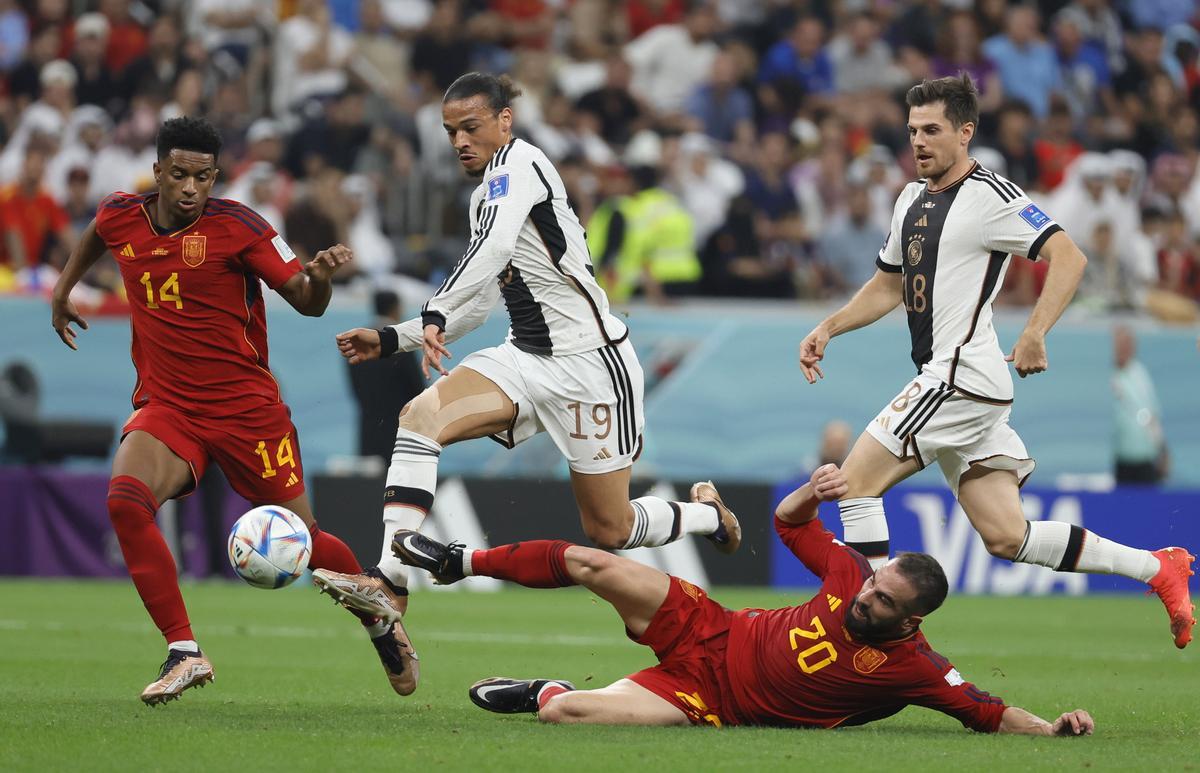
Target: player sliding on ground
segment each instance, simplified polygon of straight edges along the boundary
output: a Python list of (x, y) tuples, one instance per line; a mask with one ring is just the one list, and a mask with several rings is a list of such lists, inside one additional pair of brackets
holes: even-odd
[[(114, 461), (107, 502), (110, 518), (137, 593), (168, 644), (168, 656), (155, 680), (140, 695), (147, 704), (158, 705), (213, 679), (213, 666), (197, 645), (178, 584), (175, 561), (154, 520), (161, 502), (191, 494), (209, 462), (217, 463), (236, 492), (256, 505), (279, 504), (301, 516), (312, 534), (311, 566), (350, 572), (361, 570), (352, 552), (340, 539), (318, 528), (305, 491), (298, 435), (268, 365), (266, 321), (260, 278), (305, 316), (322, 316), (331, 297), (331, 275), (353, 258), (347, 246), (335, 245), (302, 266), (280, 235), (262, 218), (240, 202), (209, 197), (217, 177), (221, 139), (215, 128), (203, 119), (179, 118), (166, 121), (158, 132), (154, 191), (143, 195), (115, 193), (105, 198), (72, 254), (53, 292), (52, 323), (65, 345), (76, 349), (74, 323), (86, 331), (88, 325), (69, 298), (73, 287), (108, 250), (116, 257), (130, 304), (133, 359), (138, 378), (132, 398), (134, 411), (125, 425)], [(396, 691), (406, 694), (416, 687), (417, 674), (405, 659), (411, 651), (398, 617), (364, 617), (363, 621)]]
[[(910, 704), (939, 709), (977, 731), (1057, 735), (1091, 734), (1094, 724), (1087, 712), (1077, 709), (1048, 722), (976, 688), (928, 644), (919, 626), (943, 601), (949, 588), (941, 567), (928, 554), (903, 553), (873, 573), (863, 556), (834, 539), (816, 517), (818, 501), (832, 501), (846, 491), (845, 479), (835, 465), (824, 465), (814, 472), (810, 482), (784, 500), (776, 511), (775, 528), (786, 546), (823, 582), (819, 592), (804, 605), (775, 609), (727, 610), (694, 585), (631, 560), (560, 541), (534, 541), (470, 551), (413, 533), (397, 532), (394, 548), (404, 562), (431, 572), (437, 581), (448, 584), (469, 575), (489, 576), (537, 588), (582, 585), (614, 606), (632, 640), (652, 648), (660, 663), (598, 690), (578, 691), (568, 682), (556, 679), (486, 679), (471, 686), (470, 697), (480, 707), (500, 713), (535, 712), (545, 722), (644, 725), (767, 725), (829, 728), (861, 724), (891, 716)], [(697, 483), (692, 490), (693, 501), (721, 501), (712, 483)]]
[[(740, 545), (740, 526), (727, 507), (646, 497), (629, 501), (631, 469), (643, 443), (643, 374), (625, 324), (610, 313), (607, 296), (596, 281), (582, 226), (568, 203), (563, 181), (542, 150), (512, 136), (512, 100), (518, 93), (506, 78), (471, 72), (454, 81), (443, 97), (444, 129), (467, 174), (481, 180), (471, 199), (469, 213), (473, 238), (465, 254), (416, 319), (380, 330), (356, 329), (338, 336), (339, 349), (351, 364), (420, 348), (425, 375), (432, 369), (444, 376), (403, 408), (384, 495), (384, 544), (379, 564), (360, 575), (314, 571), (314, 583), (349, 608), (378, 615), (399, 614), (407, 610), (407, 570), (390, 550), (393, 533), (401, 529), (417, 531), (433, 504), (440, 453), (447, 444), (488, 436), (509, 448), (545, 430), (569, 463), (572, 486), (585, 534), (603, 548), (661, 546), (690, 533), (707, 536), (721, 552), (732, 553)], [(480, 325), (502, 296), (512, 322), (509, 337), (499, 346), (477, 351), (448, 373), (442, 364), (448, 344)]]
[[(878, 271), (845, 306), (820, 323), (800, 344), (800, 366), (809, 384), (824, 376), (819, 364), (832, 337), (869, 325), (903, 303), (911, 335), (911, 356), (919, 374), (865, 429), (842, 466), (850, 489), (839, 503), (846, 543), (868, 557), (873, 566), (883, 565), (889, 555), (889, 534), (881, 497), (885, 491), (936, 460), (960, 504), (992, 555), (1061, 571), (1118, 574), (1148, 583), (1166, 607), (1176, 647), (1186, 647), (1195, 621), (1188, 588), (1192, 555), (1178, 547), (1151, 552), (1115, 543), (1078, 526), (1054, 521), (1025, 521), (1018, 490), (1036, 466), (1008, 421), (1014, 390), (1006, 363), (1011, 361), (1021, 378), (1048, 369), (1045, 337), (1076, 291), (1087, 261), (1068, 235), (1014, 184), (982, 167), (967, 153), (979, 119), (976, 91), (968, 75), (923, 81), (908, 92), (910, 142), (921, 181), (907, 184), (896, 201), (890, 233), (876, 260)], [(1009, 357), (1003, 357), (992, 322), (992, 304), (1012, 256), (1049, 262), (1044, 289)]]

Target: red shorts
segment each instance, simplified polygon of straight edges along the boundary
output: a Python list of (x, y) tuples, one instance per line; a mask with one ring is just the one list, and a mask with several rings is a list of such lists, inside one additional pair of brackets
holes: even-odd
[(725, 725), (739, 723), (729, 710), (729, 686), (725, 660), (729, 631), (733, 613), (708, 597), (705, 591), (682, 579), (672, 576), (667, 596), (640, 638), (631, 637), (635, 642), (651, 647), (659, 661), (659, 665), (632, 674), (628, 678), (683, 710), (693, 724)]
[(193, 484), (177, 493), (176, 497), (190, 494), (211, 460), (216, 462), (235, 491), (253, 504), (282, 504), (304, 493), (303, 473), (297, 432), (291, 421), (288, 407), (281, 403), (227, 419), (198, 418), (159, 404), (150, 403), (133, 412), (122, 429), (122, 438), (135, 430), (146, 432), (165, 444), (172, 452), (192, 468)]

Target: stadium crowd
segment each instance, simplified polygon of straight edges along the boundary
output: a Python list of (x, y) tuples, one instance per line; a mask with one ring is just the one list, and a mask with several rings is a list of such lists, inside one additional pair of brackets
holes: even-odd
[[(1200, 295), (1200, 14), (1191, 0), (1048, 0), (1028, 5), (996, 0), (790, 0), (157, 0), (0, 0), (0, 292), (44, 292), (104, 194), (150, 187), (155, 133), (162, 118), (205, 114), (225, 136), (219, 195), (244, 201), (275, 226), (302, 259), (339, 240), (356, 252), (354, 282), (376, 283), (395, 273), (437, 282), (460, 256), (467, 237), (463, 207), (475, 182), (463, 177), (441, 126), (440, 96), (455, 76), (472, 69), (510, 73), (523, 92), (515, 109), (517, 131), (556, 161), (587, 232), (593, 257), (613, 299), (691, 295), (800, 298), (843, 296), (867, 279), (889, 228), (895, 194), (914, 175), (902, 96), (912, 82), (967, 70), (980, 87), (982, 115), (973, 154), (985, 166), (1017, 183), (1070, 232), (1092, 262), (1076, 302), (1097, 310), (1144, 310), (1167, 319), (1194, 320)], [(1043, 266), (1014, 260), (1001, 301), (1024, 306), (1036, 299)], [(122, 293), (115, 265), (108, 262), (86, 279), (96, 302)]]

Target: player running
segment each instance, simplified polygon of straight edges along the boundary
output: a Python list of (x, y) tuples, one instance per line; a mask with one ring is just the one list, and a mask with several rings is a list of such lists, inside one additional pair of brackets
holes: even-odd
[[(443, 376), (404, 408), (387, 477), (383, 513), (385, 536), (380, 563), (359, 576), (315, 571), (314, 582), (348, 607), (373, 614), (402, 613), (407, 609), (407, 569), (389, 550), (396, 530), (417, 530), (433, 505), (440, 451), (451, 443), (487, 436), (510, 448), (546, 430), (567, 461), (585, 533), (600, 547), (626, 549), (667, 544), (690, 532), (706, 536), (727, 554), (740, 545), (740, 528), (734, 514), (718, 503), (671, 502), (651, 495), (629, 501), (630, 470), (642, 446), (644, 377), (626, 326), (609, 312), (608, 299), (596, 281), (582, 227), (567, 200), (564, 184), (552, 164), (538, 148), (512, 136), (512, 101), (519, 93), (507, 78), (470, 72), (452, 83), (443, 98), (443, 124), (466, 173), (481, 180), (470, 201), (471, 242), (464, 256), (415, 320), (378, 330), (354, 329), (338, 336), (339, 349), (352, 364), (420, 348), (425, 376), (431, 368)], [(480, 325), (502, 296), (511, 320), (510, 334), (502, 345), (474, 352), (448, 373), (441, 362), (450, 355), (445, 346)]]
[[(487, 678), (470, 687), (470, 697), (478, 706), (499, 713), (535, 712), (545, 722), (647, 725), (765, 725), (828, 728), (861, 724), (891, 716), (910, 704), (939, 709), (976, 731), (1058, 735), (1091, 734), (1094, 724), (1087, 712), (1076, 709), (1049, 723), (975, 687), (929, 645), (919, 627), (923, 618), (938, 608), (947, 594), (947, 579), (936, 561), (926, 554), (904, 553), (874, 572), (860, 554), (835, 540), (816, 517), (818, 501), (832, 501), (847, 491), (844, 477), (834, 464), (816, 469), (810, 482), (784, 500), (776, 511), (775, 528), (785, 544), (823, 583), (818, 593), (804, 605), (775, 609), (727, 610), (695, 585), (628, 559), (563, 542), (537, 541), (471, 551), (406, 532), (396, 534), (395, 551), (408, 563), (425, 569), (446, 584), (470, 575), (490, 576), (537, 588), (582, 585), (614, 606), (632, 640), (652, 648), (660, 663), (598, 690), (576, 691), (571, 683), (554, 679)], [(693, 501), (721, 502), (712, 483), (697, 483), (692, 490)]]
[[(967, 154), (978, 120), (977, 93), (968, 75), (962, 76), (923, 81), (908, 92), (910, 142), (921, 181), (907, 184), (896, 201), (890, 233), (876, 260), (878, 271), (845, 306), (821, 322), (800, 344), (800, 366), (809, 384), (824, 376), (820, 364), (831, 338), (875, 322), (902, 302), (906, 311), (918, 376), (866, 427), (843, 465), (849, 489), (839, 504), (846, 542), (879, 566), (888, 559), (888, 531), (881, 494), (935, 460), (991, 555), (1062, 571), (1118, 574), (1148, 583), (1166, 607), (1175, 644), (1185, 648), (1195, 622), (1187, 583), (1193, 556), (1179, 547), (1150, 552), (1117, 544), (1078, 526), (1054, 521), (1025, 521), (1018, 491), (1035, 467), (1022, 441), (1008, 423), (1014, 388), (1005, 362), (1012, 362), (1021, 378), (1048, 369), (1045, 337), (1076, 291), (1087, 260), (1066, 233), (1011, 182), (983, 168)], [(992, 323), (992, 305), (1012, 255), (1050, 263), (1044, 289), (1010, 355), (1002, 355)]]
[[(190, 494), (210, 460), (220, 467), (236, 492), (254, 504), (279, 504), (302, 516), (312, 535), (311, 566), (354, 572), (361, 568), (345, 543), (318, 528), (305, 490), (297, 432), (268, 367), (265, 310), (260, 278), (305, 316), (322, 316), (331, 296), (330, 277), (353, 257), (349, 249), (337, 244), (302, 266), (280, 235), (257, 214), (239, 202), (209, 197), (217, 176), (221, 138), (213, 126), (200, 118), (166, 120), (157, 136), (156, 191), (142, 195), (115, 193), (105, 198), (72, 254), (53, 292), (52, 323), (65, 345), (76, 350), (74, 323), (87, 330), (87, 324), (70, 299), (71, 289), (108, 249), (116, 256), (130, 303), (133, 359), (138, 377), (132, 399), (135, 410), (125, 425), (114, 462), (107, 500), (109, 514), (134, 585), (169, 648), (158, 678), (140, 694), (152, 706), (178, 697), (182, 691), (213, 680), (213, 666), (197, 645), (178, 584), (175, 563), (154, 519), (161, 502)], [(405, 695), (415, 688), (417, 676), (408, 639), (397, 617), (363, 619), (395, 690)]]

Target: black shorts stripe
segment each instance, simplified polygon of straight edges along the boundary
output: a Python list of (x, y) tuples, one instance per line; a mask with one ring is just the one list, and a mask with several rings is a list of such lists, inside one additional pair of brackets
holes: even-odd
[(893, 433), (896, 437), (903, 437), (906, 430), (928, 404), (941, 390), (941, 386), (936, 390), (927, 390), (897, 426)]
[(627, 433), (624, 426), (625, 416), (623, 405), (625, 398), (625, 393), (612, 362), (608, 358), (604, 348), (598, 350), (602, 361), (609, 373), (616, 401), (617, 425), (618, 453), (622, 455), (629, 453), (626, 443)]
[(612, 359), (625, 388), (626, 400), (624, 408), (625, 414), (626, 446), (631, 452), (634, 446), (636, 430), (636, 417), (635, 394), (627, 368), (619, 351), (616, 346), (604, 347)]
[(953, 395), (953, 391), (946, 391), (939, 397), (934, 402), (925, 415), (907, 434), (910, 436), (915, 436), (925, 427), (940, 407)]

